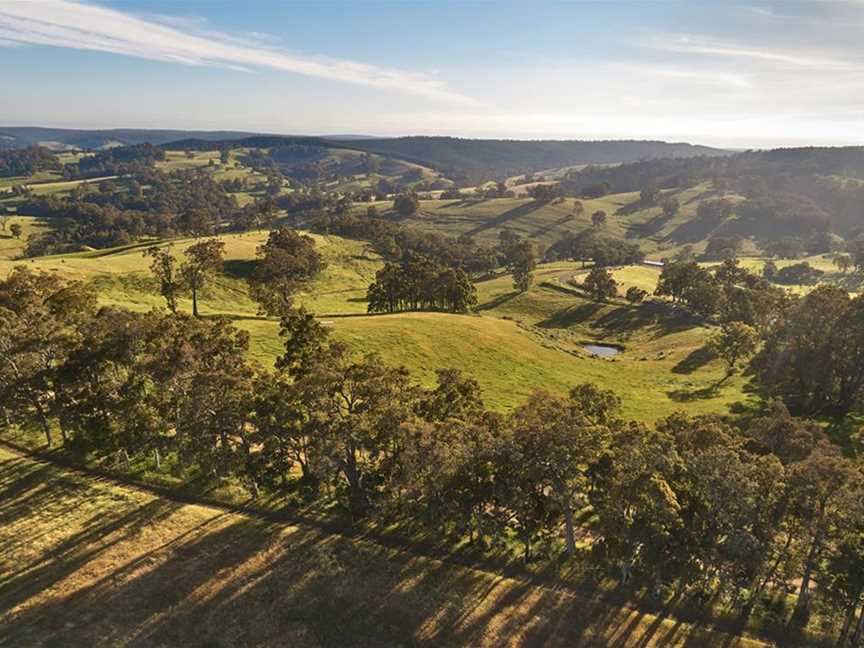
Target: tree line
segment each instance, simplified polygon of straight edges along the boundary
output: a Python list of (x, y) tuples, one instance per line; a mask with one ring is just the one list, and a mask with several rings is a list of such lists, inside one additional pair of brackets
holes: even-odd
[(0, 177), (30, 176), (40, 171), (58, 171), (62, 168), (60, 162), (56, 155), (46, 148), (35, 146), (30, 148), (4, 150), (0, 149)]
[[(802, 627), (815, 610), (855, 646), (862, 633), (864, 497), (860, 468), (842, 455), (816, 423), (795, 418), (777, 401), (759, 416), (736, 426), (718, 417), (675, 414), (649, 426), (622, 418), (618, 396), (589, 384), (577, 385), (566, 396), (537, 391), (509, 414), (486, 409), (478, 383), (456, 370), (441, 370), (430, 388), (418, 385), (406, 369), (388, 366), (377, 355), (359, 357), (328, 335), (327, 329), (302, 307), (283, 310), (279, 328), (285, 346), (272, 372), (248, 360), (249, 336), (223, 319), (203, 319), (157, 310), (143, 314), (97, 305), (95, 296), (85, 285), (20, 267), (0, 284), (0, 401), (7, 424), (41, 428), (50, 446), (62, 441), (68, 451), (127, 465), (144, 463), (189, 479), (228, 480), (242, 484), (254, 498), (273, 493), (336, 504), (349, 517), (425, 531), (445, 542), (467, 542), (489, 550), (518, 551), (525, 561), (548, 559), (563, 551), (593, 570), (661, 600), (681, 598), (725, 608), (743, 623), (754, 613), (778, 616)], [(790, 608), (783, 608), (790, 587), (796, 595)]]
[(737, 260), (730, 259), (710, 270), (693, 262), (682, 261), (665, 264), (655, 294), (668, 297), (705, 317), (716, 319), (721, 325), (721, 334), (713, 343), (716, 351), (728, 361), (731, 370), (739, 359), (745, 359), (756, 351), (755, 334), (763, 343), (748, 367), (764, 395), (782, 399), (792, 411), (799, 414), (837, 417), (845, 415), (861, 404), (864, 388), (864, 296), (850, 297), (848, 291), (832, 285), (820, 285), (803, 297), (790, 294), (740, 265)]
[(30, 256), (77, 251), (86, 247), (103, 248), (127, 244), (148, 237), (165, 238), (180, 235), (208, 235), (223, 227), (238, 229), (243, 225), (255, 226), (271, 222), (275, 216), (275, 206), (259, 201), (240, 210), (234, 197), (229, 194), (204, 171), (180, 171), (166, 173), (151, 171), (146, 174), (78, 186), (66, 199), (51, 195), (26, 197), (18, 206), (18, 212), (55, 220), (55, 229), (29, 239), (24, 255)]
[(412, 254), (398, 264), (387, 262), (376, 274), (375, 281), (369, 286), (367, 292), (368, 308), (369, 313), (390, 313), (402, 311), (435, 310), (456, 313), (467, 313), (477, 302), (476, 290), (468, 274), (462, 268), (453, 268), (422, 255)]

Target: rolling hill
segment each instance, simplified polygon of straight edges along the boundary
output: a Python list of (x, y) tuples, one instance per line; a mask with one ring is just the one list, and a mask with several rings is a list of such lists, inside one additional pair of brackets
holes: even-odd
[(402, 137), (389, 139), (368, 139), (351, 143), (355, 148), (429, 165), (450, 175), (473, 171), (488, 171), (498, 178), (522, 172), (585, 164), (610, 164), (654, 158), (672, 158), (702, 156), (724, 156), (729, 152), (714, 148), (683, 143), (671, 143), (659, 141), (617, 140), (609, 141), (545, 140), (523, 141), (515, 140), (467, 139), (448, 137)]
[[(631, 306), (622, 300), (601, 306), (568, 288), (572, 278), (582, 272), (580, 264), (565, 261), (539, 266), (536, 284), (527, 294), (517, 295), (507, 274), (477, 283), (479, 302), (476, 314), (466, 315), (430, 312), (366, 315), (366, 289), (383, 262), (365, 243), (335, 236), (313, 235), (328, 266), (322, 275), (298, 295), (298, 301), (317, 314), (338, 338), (360, 353), (378, 352), (389, 363), (407, 366), (424, 385), (434, 384), (436, 368), (458, 367), (479, 381), (488, 405), (509, 410), (537, 387), (560, 393), (587, 379), (620, 392), (628, 415), (650, 422), (679, 409), (690, 393), (704, 392), (724, 376), (720, 361), (704, 363), (691, 370), (685, 360), (701, 347), (709, 328), (675, 311), (650, 304)], [(144, 311), (164, 305), (142, 252), (147, 243), (77, 254), (41, 257), (27, 261), (28, 268), (45, 270), (90, 283), (99, 293), (100, 303)], [(251, 334), (251, 356), (268, 367), (283, 350), (277, 321), (260, 317), (243, 279), (266, 232), (223, 235), (226, 246), (226, 268), (204, 292), (201, 307), (205, 316), (223, 315)], [(725, 412), (731, 403), (742, 398), (743, 379), (737, 376), (706, 397), (692, 399), (687, 408), (702, 412)], [(590, 357), (583, 349), (585, 342), (611, 342), (625, 347), (614, 362)], [(657, 270), (632, 268), (628, 274), (635, 283), (656, 283)], [(173, 240), (174, 254), (180, 256), (194, 239)], [(19, 261), (0, 258), (0, 276), (5, 276)], [(191, 311), (189, 298), (180, 299), (180, 309)]]

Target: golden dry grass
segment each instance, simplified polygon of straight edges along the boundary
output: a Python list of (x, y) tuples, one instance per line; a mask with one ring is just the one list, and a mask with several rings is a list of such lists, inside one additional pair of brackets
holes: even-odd
[(182, 504), (0, 450), (0, 646), (142, 646), (597, 646), (639, 647), (677, 646), (715, 646), (753, 648), (762, 644), (558, 590), (301, 525), (271, 523), (205, 506)]

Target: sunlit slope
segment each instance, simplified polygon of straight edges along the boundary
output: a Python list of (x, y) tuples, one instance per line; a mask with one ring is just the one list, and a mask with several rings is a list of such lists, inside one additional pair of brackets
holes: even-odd
[[(554, 264), (540, 269), (538, 285), (524, 295), (513, 292), (510, 278), (505, 276), (478, 284), (480, 303), (476, 314), (408, 313), (369, 316), (321, 317), (336, 337), (360, 353), (379, 353), (391, 363), (407, 366), (425, 385), (433, 385), (436, 369), (456, 366), (479, 381), (488, 405), (502, 410), (521, 403), (532, 390), (540, 388), (560, 393), (581, 382), (593, 382), (616, 391), (622, 398), (626, 415), (649, 422), (682, 408), (695, 412), (727, 412), (730, 405), (747, 397), (741, 392), (744, 381), (739, 375), (725, 381), (723, 365), (700, 350), (711, 330), (685, 314), (654, 303), (632, 306), (620, 300), (607, 304), (592, 303), (558, 281), (579, 271), (574, 264)], [(254, 357), (267, 364), (282, 351), (276, 322), (242, 318), (236, 324), (252, 333)], [(585, 342), (613, 343), (624, 348), (614, 360), (593, 358), (582, 349)]]
[[(468, 235), (482, 241), (495, 242), (502, 230), (509, 229), (523, 236), (537, 241), (547, 249), (568, 235), (576, 234), (592, 226), (592, 215), (599, 210), (606, 213), (606, 222), (596, 230), (603, 235), (638, 243), (647, 254), (657, 257), (672, 253), (684, 245), (691, 245), (699, 252), (709, 237), (723, 228), (727, 221), (708, 221), (700, 219), (697, 212), (702, 201), (724, 198), (734, 203), (741, 200), (741, 196), (716, 192), (709, 182), (686, 188), (663, 191), (664, 197), (675, 198), (681, 207), (672, 215), (667, 217), (659, 205), (646, 206), (641, 203), (639, 192), (611, 194), (597, 199), (567, 199), (542, 202), (526, 197), (421, 201), (419, 211), (401, 222), (430, 231), (436, 231), (454, 236)], [(376, 203), (378, 211), (390, 209), (390, 203)]]
[[(153, 243), (149, 242), (91, 252), (17, 260), (0, 258), (0, 277), (17, 265), (58, 273), (67, 278), (91, 282), (97, 287), (102, 301), (144, 311), (165, 304), (148, 269), (151, 260), (142, 254)], [(325, 259), (328, 267), (309, 289), (298, 294), (298, 300), (315, 312), (365, 312), (366, 306), (363, 300), (368, 286), (382, 262), (366, 243), (333, 236), (310, 234), (316, 240), (316, 247)], [(220, 237), (225, 243), (225, 269), (203, 292), (202, 313), (250, 316), (257, 314), (257, 306), (248, 296), (245, 279), (256, 256), (256, 249), (267, 239), (267, 231), (224, 235)], [(171, 245), (175, 255), (181, 260), (184, 250), (194, 243), (194, 239), (180, 239), (169, 242), (159, 242), (158, 245)], [(191, 299), (180, 299), (180, 308), (191, 310)]]
[[(476, 314), (414, 313), (366, 315), (365, 291), (382, 262), (365, 242), (315, 235), (317, 246), (329, 265), (323, 274), (296, 298), (317, 314), (335, 336), (359, 353), (380, 353), (389, 363), (406, 365), (425, 385), (433, 384), (436, 368), (457, 367), (479, 380), (488, 404), (498, 409), (516, 406), (534, 389), (540, 388), (559, 393), (587, 380), (615, 390), (623, 397), (626, 415), (650, 422), (679, 408), (702, 412), (725, 412), (731, 403), (742, 398), (740, 377), (720, 383), (724, 373), (721, 365), (698, 352), (710, 330), (682, 313), (654, 303), (632, 306), (620, 299), (607, 305), (591, 302), (574, 289), (586, 272), (579, 263), (565, 262), (541, 265), (532, 290), (517, 295), (506, 274), (477, 284), (479, 303)], [(28, 260), (25, 265), (89, 282), (98, 290), (100, 302), (142, 311), (165, 306), (142, 252), (149, 243), (108, 250)], [(247, 291), (245, 277), (251, 269), (257, 247), (266, 239), (266, 232), (225, 235), (226, 268), (203, 292), (199, 305), (203, 316), (225, 315), (251, 334), (251, 354), (264, 365), (269, 367), (284, 348), (276, 320), (262, 318)], [(658, 270), (633, 266), (614, 271), (624, 287), (630, 283), (652, 289)], [(585, 342), (605, 342), (623, 346), (623, 352), (613, 361), (590, 357), (582, 348)], [(178, 257), (192, 242), (191, 238), (172, 242)], [(6, 274), (17, 262), (0, 259), (0, 273)], [(190, 311), (189, 298), (182, 298), (180, 309)]]

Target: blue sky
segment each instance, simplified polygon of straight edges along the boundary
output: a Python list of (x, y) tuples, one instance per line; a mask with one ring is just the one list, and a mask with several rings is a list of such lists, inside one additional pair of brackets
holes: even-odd
[(246, 130), (289, 133), (445, 134), (475, 137), (550, 138), (656, 138), (732, 146), (864, 143), (864, 0), (805, 2), (664, 1), (530, 2), (295, 2), (268, 0), (75, 2), (70, 0), (1, 0), (0, 5), (0, 63), (4, 72), (0, 124), (81, 127), (160, 127)]

